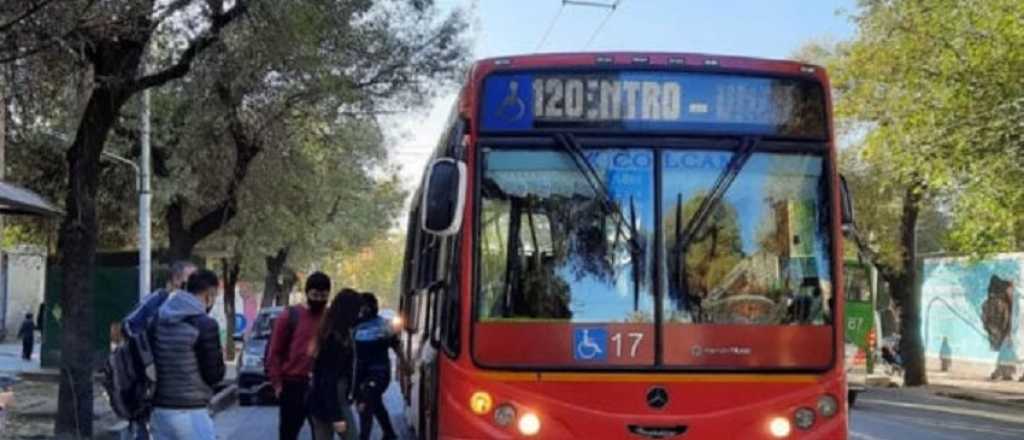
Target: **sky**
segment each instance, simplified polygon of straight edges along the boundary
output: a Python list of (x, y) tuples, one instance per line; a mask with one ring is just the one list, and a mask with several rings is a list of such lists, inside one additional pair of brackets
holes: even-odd
[[(561, 0), (435, 0), (443, 10), (458, 7), (468, 10), (472, 28), (474, 59), (506, 55), (548, 52), (609, 51), (613, 50), (694, 52), (774, 58), (786, 58), (805, 42), (815, 38), (846, 39), (854, 35), (854, 26), (847, 16), (855, 11), (855, 0), (619, 0), (615, 9), (570, 5), (563, 5)], [(419, 182), (427, 158), (438, 140), (455, 97), (454, 90), (430, 102), (430, 109), (395, 117), (388, 121), (393, 161), (400, 165), (407, 188), (412, 189)], [(590, 0), (610, 4), (616, 0)]]

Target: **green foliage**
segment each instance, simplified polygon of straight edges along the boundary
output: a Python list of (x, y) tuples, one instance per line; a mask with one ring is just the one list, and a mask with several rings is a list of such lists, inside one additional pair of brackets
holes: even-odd
[(263, 257), (285, 247), (290, 250), (290, 266), (305, 267), (335, 252), (357, 249), (391, 227), (405, 197), (397, 177), (383, 169), (384, 163), (382, 139), (375, 126), (364, 121), (353, 121), (329, 133), (318, 133), (312, 130), (293, 140), (299, 144), (285, 154), (280, 150), (268, 151), (254, 164), (253, 177), (245, 187), (239, 199), (239, 216), (225, 232), (242, 258), (243, 276), (251, 277), (264, 271)]
[[(903, 197), (907, 187), (894, 184), (896, 173), (892, 165), (871, 157), (864, 157), (865, 147), (849, 147), (839, 152), (839, 169), (847, 179), (853, 198), (858, 233), (865, 239), (877, 256), (873, 264), (884, 266), (892, 273), (902, 272), (901, 260), (908, 251), (900, 242)], [(933, 195), (923, 205), (917, 221), (917, 251), (921, 254), (942, 251), (948, 247), (949, 216), (942, 211), (947, 199)], [(848, 257), (856, 259), (856, 248), (853, 242), (847, 244)]]
[(303, 267), (329, 251), (357, 247), (390, 225), (403, 194), (387, 161), (381, 128), (375, 118), (379, 112), (411, 108), (459, 79), (469, 46), (461, 38), (466, 24), (458, 12), (442, 17), (427, 2), (420, 5), (398, 0), (381, 2), (358, 1), (326, 2), (305, 0), (290, 2), (253, 2), (248, 20), (227, 34), (222, 50), (202, 59), (190, 80), (157, 96), (160, 162), (165, 169), (153, 204), (166, 213), (181, 207), (189, 239), (203, 241), (208, 235), (198, 226), (213, 215), (214, 231), (227, 227), (202, 247), (230, 250), (242, 257), (243, 277), (251, 277), (264, 269), (263, 258), (285, 248), (292, 267)]
[(333, 254), (329, 259), (326, 267), (339, 287), (350, 287), (360, 291), (370, 291), (378, 295), (382, 307), (398, 308), (399, 302), (399, 286), (405, 247), (404, 236), (395, 234), (382, 234), (363, 247)]
[(1015, 183), (1022, 176), (1024, 127), (1018, 122), (1024, 117), (1024, 82), (1020, 81), (1020, 72), (1024, 71), (1024, 52), (1019, 49), (1024, 42), (1024, 3), (1014, 0), (989, 0), (861, 1), (860, 13), (854, 17), (859, 29), (858, 37), (840, 50), (831, 67), (836, 92), (838, 116), (867, 131), (862, 158), (873, 164), (885, 164), (886, 179), (876, 179), (876, 183), (894, 188), (913, 186), (947, 199), (954, 218), (949, 245), (964, 252), (986, 252), (1021, 248), (1019, 233), (1024, 205), (1024, 196)]

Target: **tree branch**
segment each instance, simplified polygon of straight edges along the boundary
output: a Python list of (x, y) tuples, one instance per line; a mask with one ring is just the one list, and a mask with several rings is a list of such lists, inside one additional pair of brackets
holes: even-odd
[(223, 13), (216, 13), (211, 18), (212, 22), (208, 32), (192, 41), (175, 64), (156, 73), (147, 75), (132, 82), (128, 87), (129, 93), (133, 93), (150, 88), (160, 86), (170, 81), (184, 77), (191, 69), (193, 62), (200, 53), (217, 41), (220, 33), (226, 26), (243, 15), (247, 9), (247, 3), (243, 0), (237, 0), (235, 6)]
[(175, 0), (169, 4), (157, 13), (154, 21), (153, 22), (154, 26), (157, 26), (172, 15), (185, 7), (193, 1), (191, 0)]
[(227, 191), (223, 199), (215, 207), (189, 226), (188, 231), (193, 240), (198, 243), (221, 228), (237, 214), (237, 199), (242, 182), (248, 174), (250, 165), (262, 150), (260, 142), (246, 135), (244, 125), (241, 120), (238, 111), (239, 102), (236, 102), (227, 85), (220, 83), (215, 86), (217, 94), (223, 103), (230, 107), (228, 128), (235, 145), (236, 160)]
[(880, 275), (887, 280), (889, 280), (897, 276), (897, 272), (887, 264), (883, 263), (880, 252), (874, 249), (862, 236), (856, 228), (851, 231), (850, 235), (861, 254), (865, 256), (878, 270)]
[(45, 0), (30, 7), (20, 15), (7, 22), (0, 25), (0, 35), (32, 15), (40, 11), (55, 0)]
[(237, 204), (236, 197), (232, 196), (228, 196), (223, 200), (212, 210), (208, 212), (191, 224), (188, 228), (188, 232), (191, 238), (197, 243), (211, 235), (219, 229), (237, 214)]

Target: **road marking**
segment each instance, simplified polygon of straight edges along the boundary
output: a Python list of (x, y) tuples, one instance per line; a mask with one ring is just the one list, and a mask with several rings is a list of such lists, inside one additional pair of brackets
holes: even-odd
[(929, 440), (959, 440), (983, 438), (986, 440), (1011, 439), (1015, 440), (1024, 438), (1024, 430), (1015, 428), (995, 427), (986, 421), (980, 420), (965, 421), (934, 419), (929, 416), (914, 416), (907, 414), (897, 414), (892, 411), (881, 413), (862, 411), (855, 411), (851, 417), (851, 427), (855, 430), (865, 429), (876, 434), (885, 433), (886, 438), (907, 438), (908, 433), (915, 432), (927, 433), (929, 437), (909, 437), (914, 439), (925, 438)]
[(872, 436), (867, 434), (858, 433), (854, 432), (855, 433), (850, 433), (852, 434), (850, 438), (852, 440), (886, 440), (881, 438)]
[(860, 402), (867, 403), (928, 411), (941, 412), (949, 414), (967, 416), (986, 419), (1013, 424), (1017, 424), (1021, 423), (1021, 416), (1007, 415), (963, 408), (951, 408), (934, 405), (916, 403), (900, 402), (896, 402), (862, 398)]

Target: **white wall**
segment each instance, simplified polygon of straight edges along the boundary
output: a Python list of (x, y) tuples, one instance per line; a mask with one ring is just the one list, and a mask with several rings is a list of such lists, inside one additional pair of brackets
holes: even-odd
[(24, 319), (25, 313), (32, 313), (35, 319), (39, 305), (44, 300), (45, 276), (45, 250), (38, 248), (25, 246), (4, 251), (7, 266), (6, 279), (2, 281), (6, 288), (6, 301), (4, 327), (7, 333), (7, 340), (13, 340), (16, 336), (19, 328)]

